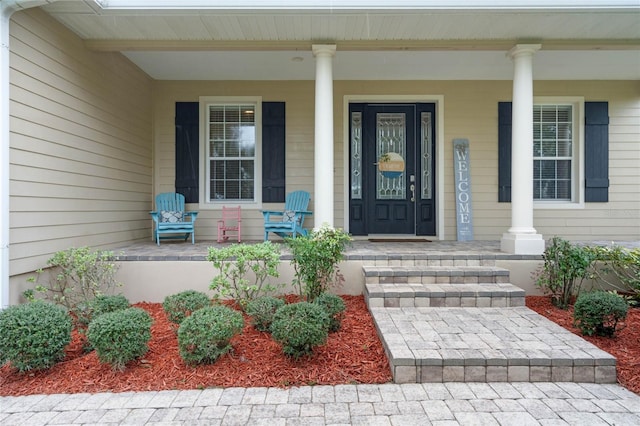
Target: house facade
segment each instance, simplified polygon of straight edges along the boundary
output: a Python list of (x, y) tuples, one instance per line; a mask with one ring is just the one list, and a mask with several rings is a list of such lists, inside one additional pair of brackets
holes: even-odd
[(286, 193), (300, 189), (312, 193), (310, 226), (331, 225), (345, 229), (355, 236), (427, 237), (431, 239), (500, 240), (504, 252), (542, 254), (545, 239), (558, 235), (571, 240), (640, 240), (640, 9), (634, 1), (598, 2), (480, 2), (472, 8), (460, 2), (350, 1), (339, 7), (326, 1), (256, 2), (163, 2), (163, 7), (149, 8), (148, 2), (107, 1), (3, 1), (2, 117), (2, 307), (20, 299), (10, 289), (59, 250), (86, 245), (97, 248), (112, 248), (151, 238), (150, 212), (157, 192), (185, 193), (189, 209), (199, 211), (195, 238), (214, 241), (222, 205), (242, 205), (244, 240), (262, 240), (262, 209), (282, 209)]

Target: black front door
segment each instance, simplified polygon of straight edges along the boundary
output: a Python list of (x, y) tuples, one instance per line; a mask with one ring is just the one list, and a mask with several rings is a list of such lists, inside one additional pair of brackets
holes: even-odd
[(434, 158), (435, 149), (434, 132), (435, 104), (350, 104), (350, 232), (355, 235), (382, 234), (435, 235)]

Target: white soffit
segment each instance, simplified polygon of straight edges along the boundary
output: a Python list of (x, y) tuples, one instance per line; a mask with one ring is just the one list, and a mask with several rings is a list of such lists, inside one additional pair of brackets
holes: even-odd
[[(122, 53), (154, 79), (161, 80), (313, 80), (315, 76), (315, 60), (310, 51), (277, 51), (259, 52), (217, 51), (131, 51)], [(503, 51), (422, 51), (416, 52), (394, 51), (374, 51), (370, 52), (354, 51), (342, 52), (338, 51), (334, 57), (334, 80), (510, 80), (513, 76), (513, 64)], [(640, 80), (640, 51), (543, 51), (534, 54), (534, 80)]]
[(625, 8), (638, 6), (637, 0), (471, 0), (324, 0), (220, 0), (216, 1), (206, 0), (94, 0), (103, 10), (134, 9), (232, 9), (247, 9), (251, 10), (262, 9), (323, 10), (329, 9), (342, 10), (368, 10), (383, 9), (387, 10), (418, 9), (534, 9), (541, 8), (550, 9)]

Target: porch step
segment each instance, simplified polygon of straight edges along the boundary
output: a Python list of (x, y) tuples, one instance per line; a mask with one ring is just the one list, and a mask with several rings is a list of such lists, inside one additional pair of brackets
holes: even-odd
[(490, 283), (486, 284), (365, 284), (364, 296), (366, 302), (370, 308), (377, 307), (509, 307), (525, 305), (525, 291), (509, 283)]
[(388, 284), (392, 283), (427, 284), (468, 284), (491, 283), (509, 283), (509, 270), (494, 266), (363, 266), (363, 270), (365, 278), (365, 284)]
[(614, 357), (526, 307), (493, 308), (437, 307), (405, 307), (399, 308), (369, 307), (390, 363), (394, 383), (459, 382), (541, 382), (558, 381), (604, 383), (616, 383), (616, 361)]
[(578, 336), (525, 307), (525, 291), (509, 283), (509, 271), (494, 266), (364, 266), (365, 286), (364, 295), (389, 361), (394, 383), (452, 382), (513, 382), (562, 381), (604, 383), (616, 383), (615, 358)]
[(433, 307), (497, 307), (524, 306), (525, 291), (509, 283), (509, 270), (493, 266), (456, 266), (446, 267), (438, 266), (418, 267), (394, 266), (381, 267), (363, 266), (363, 272), (365, 276), (365, 299), (370, 307), (399, 307), (410, 306)]

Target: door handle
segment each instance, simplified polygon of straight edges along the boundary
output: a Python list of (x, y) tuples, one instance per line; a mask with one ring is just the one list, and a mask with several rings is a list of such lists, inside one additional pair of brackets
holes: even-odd
[(411, 202), (415, 202), (415, 185), (413, 184), (410, 185), (411, 197)]

